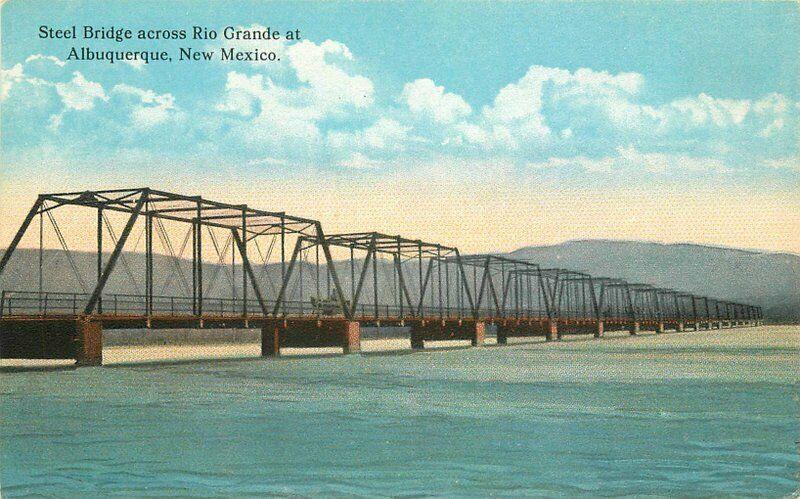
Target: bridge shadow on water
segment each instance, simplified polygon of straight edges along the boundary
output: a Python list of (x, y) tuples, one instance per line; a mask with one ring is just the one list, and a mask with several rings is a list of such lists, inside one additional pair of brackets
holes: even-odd
[[(289, 362), (299, 360), (308, 360), (342, 358), (341, 351), (300, 353), (288, 353), (277, 357), (245, 356), (223, 357), (203, 356), (194, 358), (148, 359), (113, 362), (96, 367), (116, 369), (123, 368), (131, 369), (209, 364), (224, 364), (263, 361), (274, 362)], [(509, 339), (509, 344), (486, 343), (480, 348), (485, 349), (524, 347), (559, 345), (597, 341), (633, 341), (644, 338), (652, 338), (665, 336), (647, 331), (634, 336), (620, 332), (614, 332), (598, 338), (588, 335), (567, 335), (558, 342), (546, 342), (544, 338), (526, 339), (517, 338)], [(394, 348), (362, 351), (355, 354), (365, 358), (398, 357), (416, 354), (432, 354), (473, 349), (468, 343), (464, 345), (431, 345), (422, 350), (407, 348)], [(79, 366), (75, 364), (47, 364), (45, 365), (14, 365), (0, 366), (0, 373), (42, 372), (69, 371), (76, 370)], [(174, 344), (177, 349), (200, 346), (192, 343), (185, 344)], [(145, 349), (150, 345), (131, 345), (130, 349)], [(214, 349), (214, 344), (201, 345), (209, 349)], [(680, 333), (677, 331), (669, 331), (666, 336)], [(682, 331), (683, 334), (696, 333), (695, 331)]]

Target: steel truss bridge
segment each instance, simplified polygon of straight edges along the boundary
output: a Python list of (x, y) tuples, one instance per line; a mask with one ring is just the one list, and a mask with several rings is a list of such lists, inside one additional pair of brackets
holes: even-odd
[[(599, 338), (607, 330), (656, 331), (759, 325), (763, 317), (760, 307), (560, 268), (543, 268), (534, 262), (493, 254), (462, 255), (456, 247), (375, 232), (327, 234), (318, 220), (146, 188), (40, 194), (0, 260), (0, 279), (14, 272), (36, 289), (1, 289), (0, 294), (0, 358), (75, 358), (79, 364), (100, 364), (103, 328), (186, 328), (229, 327), (262, 328), (262, 355), (278, 355), (281, 347), (341, 346), (346, 353), (360, 350), (360, 325), (393, 325), (409, 327), (412, 348), (422, 348), (427, 340), (471, 339), (473, 345), (482, 344), (487, 323), (496, 326), (498, 344), (513, 336), (542, 336), (555, 341), (565, 334), (592, 334)], [(68, 247), (71, 235), (97, 248), (90, 264)], [(36, 251), (35, 263), (22, 261), (14, 271), (14, 255), (23, 240)], [(45, 236), (59, 240), (59, 252), (44, 249)], [(72, 234), (58, 223), (56, 215), (67, 218)]]

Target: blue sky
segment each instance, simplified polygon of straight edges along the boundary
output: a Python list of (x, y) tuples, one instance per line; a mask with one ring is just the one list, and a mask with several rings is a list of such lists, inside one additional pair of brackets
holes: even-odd
[[(365, 188), (414, 178), (420, 181), (494, 183), (503, 193), (520, 183), (558, 190), (612, 189), (617, 192), (672, 189), (690, 195), (704, 189), (757, 191), (797, 199), (800, 174), (798, 147), (800, 104), (800, 11), (796, 3), (648, 2), (610, 3), (352, 2), (60, 2), (55, 9), (50, 2), (12, 0), (2, 5), (2, 164), (0, 187), (19, 196), (30, 195), (31, 183), (20, 180), (36, 174), (40, 190), (149, 183), (164, 186), (210, 181), (243, 191), (242, 184), (291, 178), (299, 182), (352, 182)], [(248, 26), (302, 30), (301, 42), (162, 41), (114, 43), (39, 39), (36, 32), (40, 26), (113, 25), (135, 29)], [(272, 49), (282, 58), (279, 63), (157, 63), (139, 65), (65, 61), (72, 44), (97, 49), (156, 49), (174, 52), (181, 46), (218, 51), (222, 47)], [(766, 247), (800, 249), (798, 238), (782, 234)], [(797, 217), (784, 220), (783, 226), (796, 229)]]

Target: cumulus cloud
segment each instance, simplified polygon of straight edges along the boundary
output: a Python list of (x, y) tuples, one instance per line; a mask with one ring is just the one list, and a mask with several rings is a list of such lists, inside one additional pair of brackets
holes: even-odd
[[(238, 119), (231, 133), (247, 145), (256, 148), (277, 147), (289, 154), (288, 147), (302, 148), (304, 153), (321, 144), (324, 138), (319, 123), (331, 119), (349, 120), (354, 115), (372, 106), (374, 102), (374, 87), (370, 79), (352, 72), (347, 66), (355, 59), (349, 49), (342, 43), (328, 40), (320, 44), (304, 41), (288, 45), (285, 49), (289, 75), (274, 75), (270, 72), (250, 74), (238, 71), (228, 71), (223, 97), (215, 105), (215, 110)], [(378, 147), (393, 141), (403, 133), (402, 127), (390, 121), (378, 122), (373, 130), (360, 130), (360, 135), (351, 139)]]
[(212, 101), (179, 108), (173, 93), (161, 93), (121, 81), (107, 89), (54, 56), (33, 54), (20, 63), (0, 71), (0, 100), (32, 101), (27, 88), (18, 92), (15, 86), (33, 85), (40, 94), (47, 123), (54, 131), (72, 126), (68, 113), (100, 112), (104, 121), (127, 125), (134, 132), (146, 131), (171, 120), (186, 125), (186, 136), (201, 135), (214, 137), (220, 147), (236, 148), (253, 159), (252, 165), (286, 166), (302, 158), (304, 164), (323, 163), (349, 169), (384, 169), (401, 157), (412, 156), (416, 162), (442, 158), (511, 162), (530, 171), (578, 171), (596, 173), (728, 172), (738, 167), (796, 172), (797, 147), (800, 130), (800, 103), (778, 93), (734, 99), (702, 93), (653, 103), (646, 100), (644, 75), (633, 72), (614, 73), (586, 68), (574, 70), (532, 65), (521, 78), (499, 88), (488, 104), (476, 109), (461, 96), (425, 77), (406, 83), (398, 95), (377, 94), (372, 80), (363, 74), (356, 57), (345, 44), (335, 41), (237, 41), (224, 42), (241, 50), (276, 50), (281, 60), (273, 63), (258, 61), (227, 64), (224, 86)]
[(607, 72), (588, 69), (578, 69), (575, 73), (562, 69), (533, 65), (521, 79), (502, 88), (498, 93), (491, 105), (484, 107), (483, 114), (489, 124), (503, 124), (512, 135), (521, 140), (538, 140), (552, 133), (545, 114), (555, 105), (562, 103), (577, 106), (581, 106), (592, 103), (604, 109), (608, 117), (620, 113), (628, 99), (638, 92), (643, 82), (643, 77), (636, 73), (621, 73), (614, 75)]
[(90, 110), (94, 108), (96, 100), (108, 101), (109, 98), (100, 84), (96, 82), (87, 80), (80, 71), (75, 71), (71, 80), (65, 83), (56, 83), (55, 88), (63, 103), (67, 109), (82, 110)]
[(366, 77), (359, 75), (350, 75), (336, 64), (328, 61), (328, 57), (337, 57), (347, 60), (352, 60), (353, 56), (349, 50), (343, 43), (328, 40), (319, 45), (306, 40), (301, 42), (290, 45), (287, 52), (291, 65), (299, 81), (307, 84), (310, 88), (314, 104), (324, 111), (338, 110), (343, 107), (352, 105), (356, 108), (363, 108), (372, 104), (374, 88), (372, 82)]
[(313, 105), (305, 96), (306, 90), (290, 89), (276, 85), (270, 78), (260, 75), (249, 76), (232, 70), (227, 76), (224, 99), (216, 105), (216, 109), (225, 113), (231, 113), (247, 119), (239, 130), (239, 138), (254, 145), (260, 142), (273, 143), (278, 141), (283, 137), (291, 137), (316, 142), (321, 135), (316, 122), (325, 115), (324, 110)]
[(417, 115), (431, 118), (434, 122), (448, 124), (466, 116), (472, 112), (471, 108), (462, 97), (456, 94), (445, 92), (444, 86), (437, 86), (432, 79), (419, 79), (405, 85), (401, 95), (401, 99), (411, 112)]
[(9, 69), (0, 69), (0, 101), (5, 100), (8, 96), (13, 85), (22, 81), (24, 76), (22, 64), (18, 63), (13, 66)]
[(136, 101), (131, 112), (131, 119), (135, 126), (143, 129), (147, 129), (166, 121), (175, 115), (176, 109), (173, 95), (169, 93), (162, 94), (158, 94), (151, 90), (142, 89), (137, 87), (126, 84), (118, 84), (113, 87), (112, 92), (119, 95), (133, 97)]

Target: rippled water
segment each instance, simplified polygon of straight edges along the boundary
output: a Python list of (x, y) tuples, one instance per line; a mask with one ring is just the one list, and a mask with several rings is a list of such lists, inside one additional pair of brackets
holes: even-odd
[(573, 341), (417, 353), (106, 367), (61, 371), (0, 374), (2, 422), (0, 476), (3, 497), (21, 494), (225, 495), (298, 494), (420, 495), (603, 494), (715, 495), (728, 494), (788, 495), (798, 490), (799, 327), (677, 334), (597, 341)]

